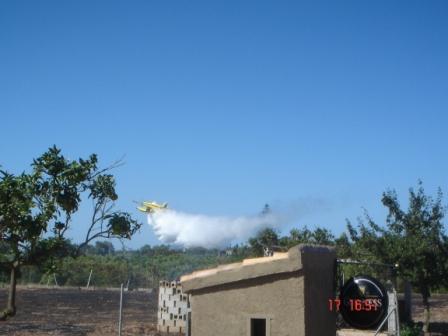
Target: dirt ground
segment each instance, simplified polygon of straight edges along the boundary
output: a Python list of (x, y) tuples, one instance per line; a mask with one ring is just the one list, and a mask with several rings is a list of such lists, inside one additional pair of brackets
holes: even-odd
[[(98, 290), (60, 289), (30, 289), (18, 288), (17, 303), (18, 311), (15, 317), (7, 321), (0, 322), (0, 335), (23, 336), (31, 335), (36, 336), (50, 335), (57, 336), (61, 335), (68, 336), (86, 336), (117, 335), (118, 325), (119, 300), (120, 294), (119, 290)], [(123, 305), (123, 336), (146, 335), (157, 335), (156, 328), (157, 293), (138, 291), (124, 292)], [(0, 289), (0, 307), (4, 308), (7, 295), (5, 289)]]
[[(41, 336), (45, 335), (60, 336), (90, 336), (117, 335), (118, 325), (119, 290), (85, 290), (61, 288), (19, 288), (17, 299), (18, 312), (16, 316), (8, 321), (0, 322), (0, 335), (21, 336)], [(135, 336), (139, 335), (154, 336), (159, 335), (156, 331), (157, 292), (131, 291), (124, 293), (123, 326), (122, 336)], [(433, 335), (439, 335), (448, 336), (448, 295), (434, 295), (431, 299), (432, 314), (431, 315)], [(423, 319), (423, 310), (421, 300), (417, 295), (413, 297), (413, 319), (418, 321)], [(7, 295), (6, 290), (0, 288), (0, 308), (4, 307)]]
[[(448, 294), (433, 294), (430, 300), (431, 312), (430, 310), (431, 318), (431, 325), (430, 327), (431, 335), (438, 336), (436, 335), (448, 336)], [(422, 300), (420, 295), (413, 295), (413, 302), (412, 300), (413, 307), (412, 316), (415, 321), (423, 321), (423, 307)]]

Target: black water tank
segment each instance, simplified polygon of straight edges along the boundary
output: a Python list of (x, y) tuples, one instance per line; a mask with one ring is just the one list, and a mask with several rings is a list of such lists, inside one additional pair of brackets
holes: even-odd
[(341, 301), (340, 311), (345, 321), (354, 328), (361, 329), (369, 329), (377, 327), (387, 315), (388, 307), (388, 296), (386, 290), (379, 281), (369, 276), (360, 275), (351, 278), (345, 283), (340, 292), (340, 303)]

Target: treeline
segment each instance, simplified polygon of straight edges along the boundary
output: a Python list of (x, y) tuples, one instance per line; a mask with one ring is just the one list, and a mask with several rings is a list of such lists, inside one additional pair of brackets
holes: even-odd
[[(92, 270), (90, 285), (102, 287), (118, 287), (121, 283), (128, 284), (131, 288), (154, 287), (158, 286), (159, 280), (166, 279), (172, 280), (177, 279), (182, 275), (196, 270), (216, 266), (220, 264), (238, 261), (250, 255), (249, 249), (245, 247), (235, 247), (231, 253), (215, 249), (196, 248), (184, 249), (173, 249), (166, 245), (152, 246), (146, 245), (136, 250), (115, 250), (113, 245), (107, 241), (99, 241), (94, 244), (86, 246), (82, 251), (80, 256), (75, 258), (67, 257), (61, 259), (53, 271), (35, 266), (22, 266), (18, 284), (32, 284), (78, 286), (86, 286)], [(0, 282), (5, 283), (9, 282), (9, 274), (5, 269), (0, 275)]]
[[(356, 238), (357, 232), (349, 222), (347, 232), (336, 237), (330, 230), (318, 227), (312, 230), (307, 227), (291, 229), (288, 234), (282, 235), (276, 230), (268, 228), (262, 230), (244, 244), (232, 246), (226, 249), (189, 248), (185, 249), (173, 248), (167, 245), (145, 246), (135, 250), (115, 249), (113, 244), (109, 241), (98, 241), (83, 248), (79, 257), (63, 257), (57, 264), (53, 271), (35, 266), (23, 266), (19, 278), (19, 284), (31, 284), (73, 286), (82, 287), (86, 286), (91, 272), (90, 286), (101, 287), (117, 287), (123, 283), (131, 288), (152, 288), (157, 287), (160, 280), (177, 280), (182, 275), (201, 269), (214, 267), (223, 264), (241, 261), (245, 258), (264, 256), (266, 249), (276, 252), (284, 252), (297, 244), (313, 244), (333, 246), (339, 259), (354, 260), (362, 260), (373, 265), (340, 265), (339, 271), (344, 273), (345, 278), (361, 273), (371, 274), (382, 279), (390, 279), (400, 275), (397, 269), (379, 264), (385, 260), (369, 252), (364, 248), (364, 244), (372, 244), (373, 237)], [(7, 283), (10, 275), (6, 272), (0, 272), (0, 283)], [(367, 229), (360, 224), (362, 233)], [(398, 286), (403, 283), (398, 277)], [(72, 249), (76, 249), (77, 245), (72, 245)], [(442, 285), (442, 291), (447, 291)]]
[[(92, 270), (90, 285), (102, 287), (116, 287), (123, 283), (135, 288), (157, 287), (160, 280), (174, 280), (185, 274), (201, 269), (212, 267), (222, 264), (241, 261), (245, 258), (263, 256), (265, 248), (285, 251), (292, 246), (302, 243), (333, 245), (345, 256), (349, 256), (343, 251), (349, 251), (346, 245), (348, 240), (344, 234), (339, 239), (335, 239), (332, 233), (326, 229), (318, 228), (312, 231), (305, 227), (304, 229), (294, 229), (290, 231), (289, 235), (281, 236), (273, 229), (264, 229), (245, 244), (237, 245), (224, 249), (213, 249), (199, 248), (177, 249), (164, 245), (152, 246), (146, 245), (136, 250), (116, 250), (110, 241), (98, 241), (83, 248), (80, 256), (75, 258), (69, 257), (62, 258), (52, 271), (36, 266), (23, 266), (19, 278), (19, 284), (32, 284), (76, 286), (86, 286)], [(7, 283), (9, 274), (5, 272), (0, 272), (0, 282)], [(75, 244), (71, 248), (76, 249)]]
[[(335, 246), (340, 257), (348, 258), (353, 255), (349, 239), (345, 233), (337, 239), (328, 229), (318, 228), (311, 230), (306, 227), (302, 229), (292, 229), (288, 235), (280, 236), (278, 232), (269, 228), (262, 230), (245, 244), (237, 245), (224, 249), (213, 249), (199, 248), (177, 249), (164, 245), (152, 246), (146, 245), (136, 250), (116, 250), (110, 241), (98, 241), (83, 248), (80, 256), (75, 258), (69, 257), (62, 258), (52, 271), (36, 266), (23, 266), (19, 278), (19, 284), (32, 284), (77, 286), (81, 287), (86, 286), (91, 272), (90, 285), (100, 287), (118, 287), (121, 283), (128, 284), (132, 288), (150, 288), (157, 287), (160, 280), (174, 280), (179, 279), (181, 275), (200, 269), (208, 268), (223, 264), (241, 261), (245, 258), (263, 256), (266, 248), (276, 251), (285, 251), (296, 244), (317, 244)], [(0, 272), (0, 282), (7, 283), (9, 274), (5, 272)], [(74, 244), (73, 249), (78, 248)]]

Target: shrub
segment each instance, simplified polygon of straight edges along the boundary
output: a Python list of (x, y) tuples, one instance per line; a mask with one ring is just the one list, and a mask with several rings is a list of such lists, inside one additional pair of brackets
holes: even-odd
[(401, 336), (420, 336), (422, 333), (422, 327), (421, 323), (416, 324), (414, 323), (408, 323), (410, 324), (403, 325), (401, 326), (400, 335)]

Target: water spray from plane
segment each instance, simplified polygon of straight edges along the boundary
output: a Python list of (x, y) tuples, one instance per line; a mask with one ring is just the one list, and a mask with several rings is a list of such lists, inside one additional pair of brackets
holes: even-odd
[(137, 209), (148, 214), (148, 222), (161, 242), (186, 247), (225, 248), (237, 242), (245, 241), (260, 230), (268, 227), (273, 228), (279, 228), (282, 221), (281, 217), (269, 211), (265, 211), (259, 215), (234, 217), (214, 216), (187, 213), (173, 210), (167, 207), (167, 204), (160, 204), (153, 202), (143, 202)]

